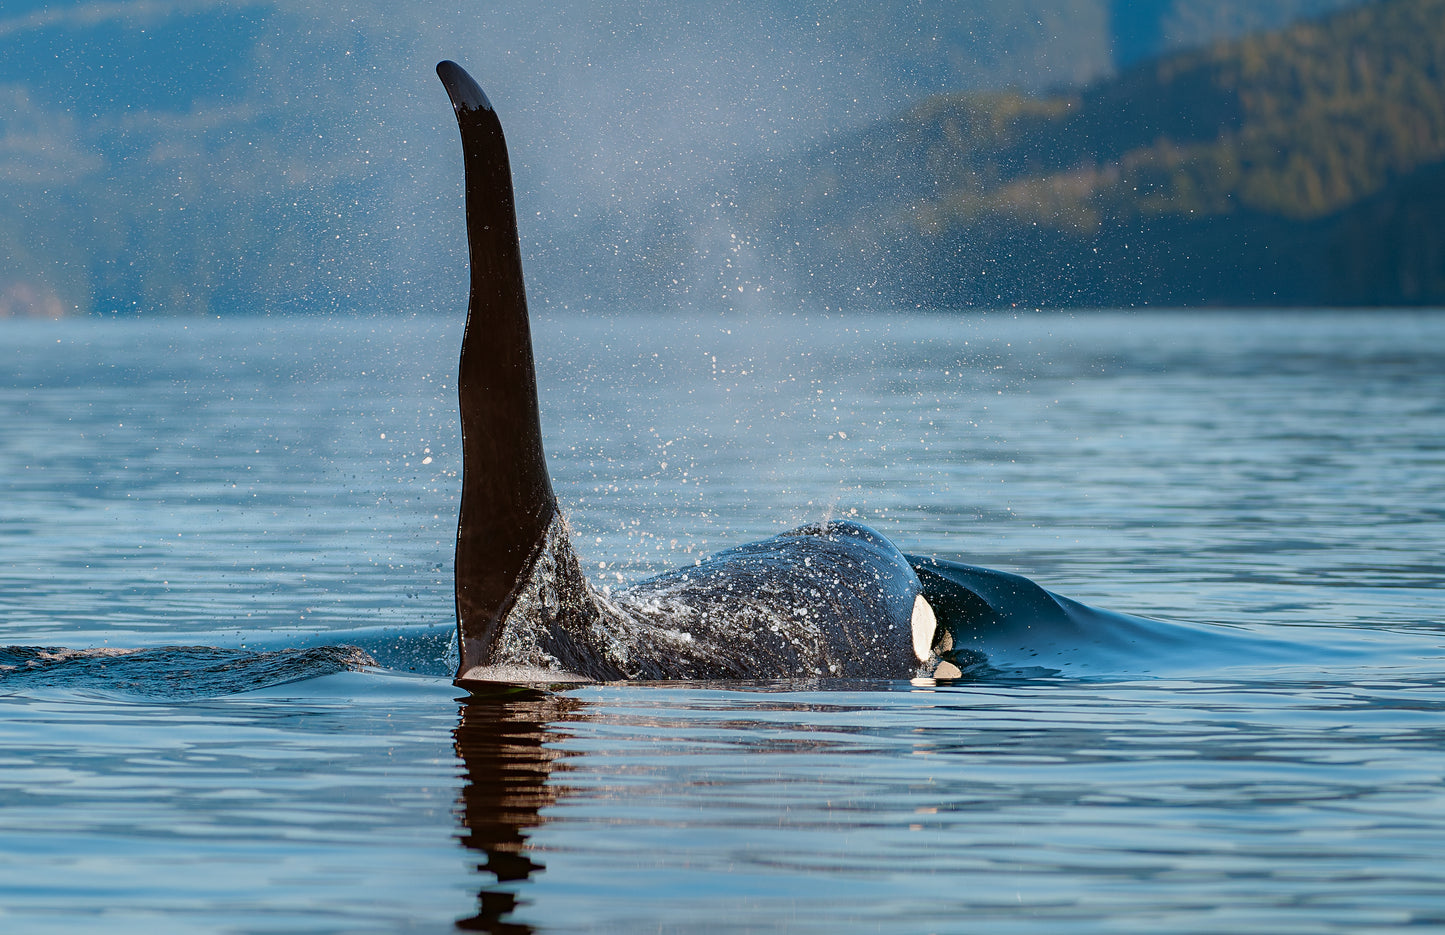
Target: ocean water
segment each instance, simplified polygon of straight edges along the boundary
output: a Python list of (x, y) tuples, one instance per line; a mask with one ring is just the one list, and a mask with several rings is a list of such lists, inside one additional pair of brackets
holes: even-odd
[[(1014, 571), (1091, 605), (1201, 626), (1175, 662), (1086, 679), (1050, 674), (961, 682), (610, 685), (465, 701), (449, 683), (450, 559), (460, 466), (453, 377), (461, 320), (406, 318), (4, 322), (0, 345), (0, 932), (236, 932), (1352, 932), (1445, 928), (1445, 315), (1425, 312), (1134, 312), (1129, 314), (551, 315), (534, 322), (544, 429), (556, 485), (587, 568), (612, 585), (825, 516), (857, 516), (911, 551)], [(1205, 667), (1210, 635), (1245, 631), (1299, 647), (1287, 662), (1233, 659)]]

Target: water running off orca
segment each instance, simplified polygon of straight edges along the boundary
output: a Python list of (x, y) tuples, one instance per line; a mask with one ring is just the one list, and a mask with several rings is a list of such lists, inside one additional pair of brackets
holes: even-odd
[(481, 88), (460, 65), (444, 60), (436, 68), (453, 104), (462, 140), (471, 275), (469, 308), (460, 357), (459, 390), (464, 466), (455, 566), (455, 593), (460, 652), (457, 684), (566, 679), (737, 679), (954, 677), (995, 666), (1037, 665), (1076, 646), (1094, 661), (1121, 653), (1137, 657), (1176, 651), (1199, 637), (1195, 629), (1099, 611), (1052, 594), (1024, 577), (903, 553), (881, 534), (856, 522), (836, 521), (805, 526), (605, 595), (592, 587), (582, 571), (550, 482), (542, 441), (533, 358), (508, 155), (499, 118)]

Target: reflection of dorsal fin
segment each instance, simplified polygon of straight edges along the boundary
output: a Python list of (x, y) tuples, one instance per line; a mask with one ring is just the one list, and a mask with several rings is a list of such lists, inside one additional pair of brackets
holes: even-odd
[(542, 443), (532, 350), (508, 156), (499, 119), (481, 88), (459, 65), (443, 60), (436, 69), (452, 101), (462, 139), (471, 279), (469, 308), (460, 359), (459, 394), (463, 449), (463, 479), (455, 565), (456, 605), (460, 638), (461, 672), (486, 662), (497, 629), (512, 605), (515, 589), (528, 571), (557, 508), (546, 466)]

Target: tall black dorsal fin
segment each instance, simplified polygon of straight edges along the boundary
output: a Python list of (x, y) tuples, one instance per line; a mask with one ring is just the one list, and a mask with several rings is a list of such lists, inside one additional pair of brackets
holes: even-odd
[(483, 91), (465, 70), (452, 61), (442, 61), (436, 70), (450, 97), (460, 129), (464, 159), (466, 212), (471, 276), (469, 309), (462, 344), (458, 384), (463, 446), (463, 477), (455, 565), (455, 588), (461, 660), (459, 675), (474, 666), (488, 664), (492, 644), (557, 510), (543, 451), (532, 349), (509, 161), (500, 121)]

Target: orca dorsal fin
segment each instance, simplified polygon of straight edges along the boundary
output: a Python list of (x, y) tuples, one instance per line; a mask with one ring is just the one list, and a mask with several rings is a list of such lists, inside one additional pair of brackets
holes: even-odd
[(488, 662), (497, 633), (534, 561), (557, 510), (542, 443), (533, 356), (509, 161), (500, 121), (482, 89), (460, 65), (445, 60), (436, 67), (453, 105), (461, 136), (464, 160), (466, 215), (470, 262), (470, 299), (460, 358), (458, 389), (462, 427), (463, 473), (454, 574), (461, 663), (459, 673)]

